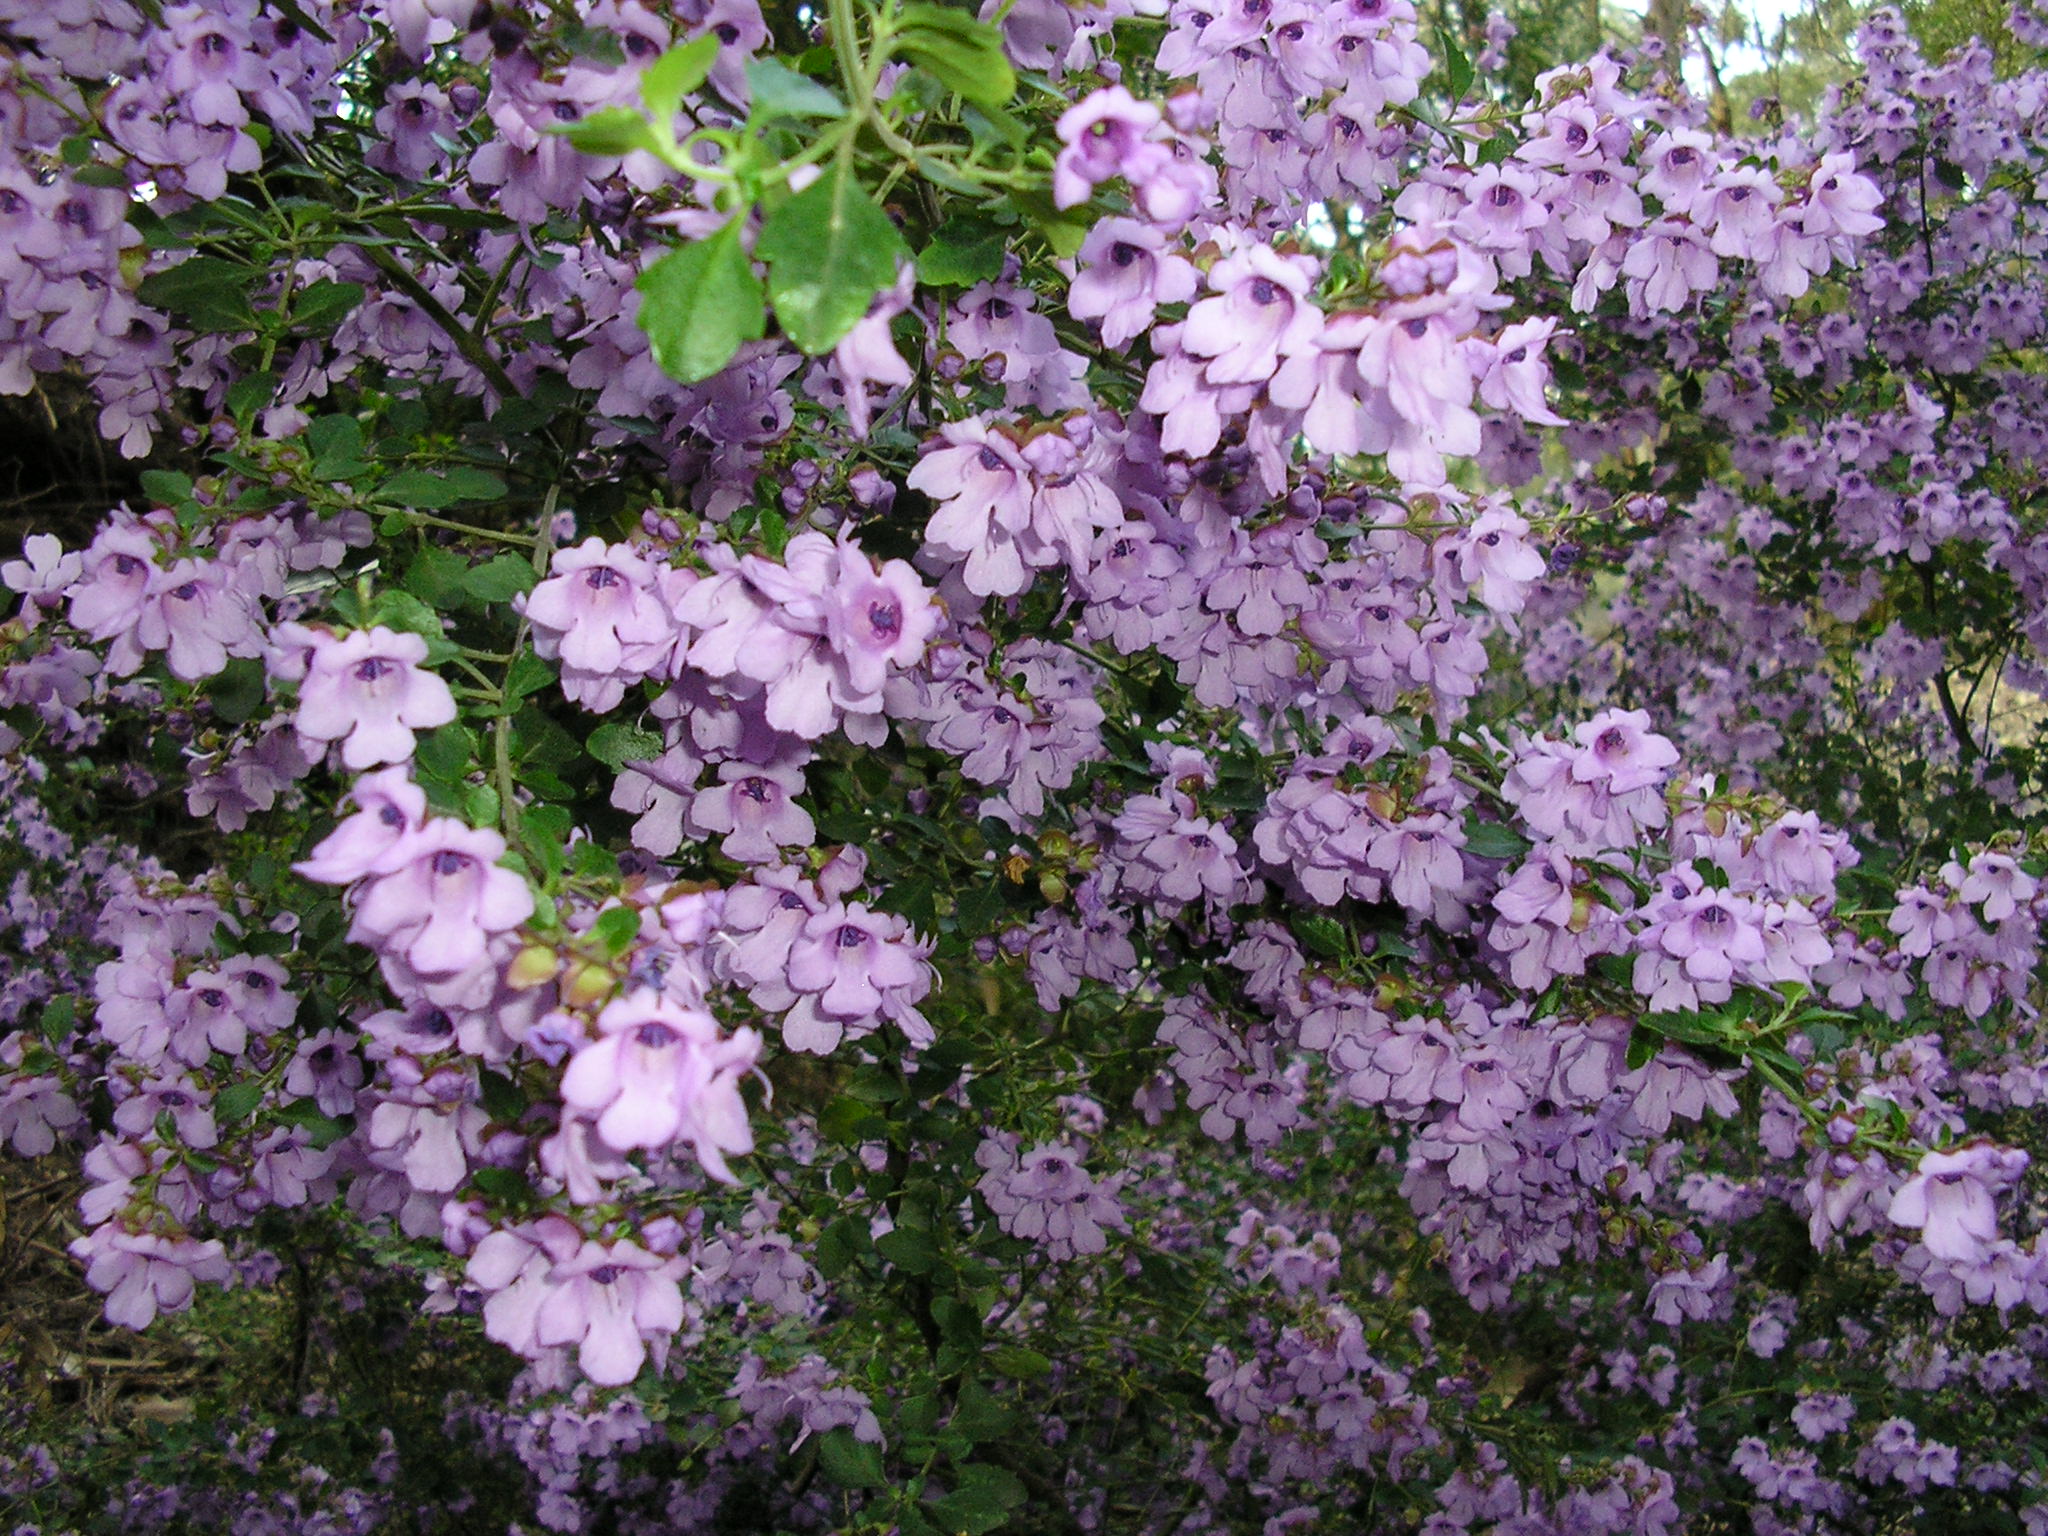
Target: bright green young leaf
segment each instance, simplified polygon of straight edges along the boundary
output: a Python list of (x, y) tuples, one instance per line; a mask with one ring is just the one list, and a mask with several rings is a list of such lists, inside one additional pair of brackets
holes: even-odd
[(765, 123), (780, 118), (835, 118), (845, 115), (845, 105), (833, 91), (790, 68), (773, 56), (748, 60), (745, 70), (751, 96), (750, 117), (755, 123)]
[(713, 235), (671, 252), (642, 273), (636, 285), (642, 297), (636, 323), (647, 333), (655, 361), (667, 374), (685, 384), (703, 381), (723, 369), (743, 343), (765, 335), (764, 290), (739, 242), (741, 218), (736, 217)]
[(556, 129), (581, 153), (596, 156), (622, 156), (635, 151), (662, 152), (664, 145), (645, 116), (633, 108), (615, 105), (602, 108), (574, 123), (561, 125)]
[(670, 50), (646, 68), (641, 78), (641, 98), (648, 112), (658, 124), (667, 127), (679, 109), (683, 98), (700, 87), (706, 79), (719, 51), (720, 43), (715, 33), (708, 33), (691, 42)]
[(592, 931), (609, 955), (616, 957), (624, 952), (639, 936), (641, 925), (640, 909), (632, 906), (615, 906), (601, 913), (595, 921)]
[(902, 55), (939, 79), (948, 89), (983, 108), (1001, 108), (1015, 96), (1017, 80), (996, 28), (966, 13), (925, 5), (903, 7), (897, 43)]
[(805, 352), (814, 356), (829, 350), (863, 317), (878, 291), (896, 281), (898, 263), (910, 255), (895, 225), (860, 185), (850, 162), (838, 159), (824, 175), (773, 213), (761, 232), (755, 251), (769, 267), (768, 290), (784, 332)]

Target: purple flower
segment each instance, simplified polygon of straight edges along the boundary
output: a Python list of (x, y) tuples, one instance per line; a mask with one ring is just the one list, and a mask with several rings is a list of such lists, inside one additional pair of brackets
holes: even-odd
[(394, 849), (357, 895), (350, 939), (399, 958), (422, 976), (448, 976), (465, 971), (485, 959), (488, 936), (516, 928), (532, 915), (535, 903), (523, 879), (495, 862), (507, 851), (500, 835), (437, 817)]
[(1678, 751), (1670, 741), (1649, 731), (1650, 717), (1646, 711), (1607, 710), (1576, 727), (1573, 738), (1582, 750), (1570, 769), (1576, 782), (1600, 785), (1610, 796), (1650, 787), (1661, 787), (1668, 776), (1667, 770), (1678, 761)]
[(553, 1293), (541, 1310), (535, 1336), (541, 1347), (577, 1345), (579, 1368), (596, 1384), (608, 1386), (624, 1385), (637, 1376), (653, 1343), (658, 1357), (665, 1357), (668, 1339), (683, 1326), (684, 1306), (678, 1281), (684, 1269), (679, 1259), (652, 1254), (632, 1242), (621, 1240), (610, 1244), (585, 1241), (573, 1258), (552, 1267), (547, 1278)]
[(688, 830), (699, 836), (722, 834), (721, 853), (742, 863), (768, 863), (778, 859), (780, 847), (808, 846), (816, 836), (812, 818), (793, 798), (805, 789), (802, 767), (791, 763), (761, 764), (733, 761), (720, 764), (718, 783), (695, 794), (684, 819)]
[(313, 1033), (301, 1041), (283, 1082), (285, 1093), (313, 1099), (322, 1113), (334, 1118), (354, 1112), (357, 1091), (366, 1079), (363, 1063), (352, 1048), (352, 1035), (339, 1029), (327, 1029)]
[(1150, 141), (1150, 137), (1163, 123), (1158, 108), (1138, 101), (1121, 85), (1099, 88), (1061, 114), (1056, 130), (1063, 146), (1054, 163), (1053, 190), (1055, 204), (1064, 210), (1086, 201), (1097, 184), (1122, 176), (1135, 187), (1154, 178), (1172, 157), (1166, 146)]
[(65, 553), (60, 542), (53, 534), (31, 534), (23, 543), (23, 559), (0, 563), (0, 582), (24, 598), (22, 617), (32, 629), (45, 609), (55, 607), (83, 572), (83, 555), (77, 552)]
[(1323, 316), (1308, 296), (1317, 274), (1317, 261), (1307, 256), (1284, 256), (1264, 243), (1251, 243), (1216, 263), (1208, 272), (1207, 285), (1215, 296), (1199, 301), (1190, 310), (1179, 339), (1181, 349), (1204, 360), (1203, 377), (1211, 385), (1262, 384), (1273, 376), (1283, 357), (1307, 352), (1323, 327)]
[(2016, 1181), (2028, 1164), (2027, 1153), (1978, 1141), (1951, 1152), (1929, 1152), (1922, 1157), (1915, 1173), (1894, 1195), (1886, 1215), (1894, 1225), (1920, 1229), (1920, 1241), (1938, 1258), (1960, 1264), (1981, 1264), (1997, 1237), (1996, 1194)]
[(415, 750), (415, 732), (445, 725), (456, 717), (455, 701), (445, 681), (419, 668), (429, 654), (426, 638), (377, 626), (316, 642), (299, 688), (299, 703), (294, 723), (301, 736), (315, 744), (340, 741), (342, 762), (353, 771), (410, 760)]
[(134, 1232), (113, 1223), (99, 1226), (70, 1245), (69, 1252), (86, 1263), (86, 1283), (107, 1296), (105, 1315), (112, 1324), (137, 1330), (147, 1328), (159, 1312), (181, 1312), (190, 1306), (197, 1282), (225, 1283), (231, 1273), (220, 1241), (168, 1236), (150, 1231)]
[(902, 917), (836, 902), (806, 919), (790, 946), (786, 972), (788, 987), (799, 995), (783, 1022), (784, 1042), (792, 1049), (823, 1055), (836, 1049), (842, 1038), (866, 1036), (886, 1020), (896, 1025), (915, 1046), (929, 1045), (933, 1035), (916, 1005), (931, 990), (930, 944), (918, 941)]
[(349, 793), (359, 810), (312, 850), (310, 857), (291, 866), (305, 878), (329, 884), (348, 884), (367, 875), (392, 873), (403, 866), (411, 854), (410, 843), (426, 822), (426, 797), (402, 765), (362, 776)]
[(627, 545), (609, 546), (594, 535), (573, 548), (555, 551), (548, 578), (523, 596), (522, 610), (534, 629), (536, 651), (543, 657), (562, 661), (564, 693), (573, 701), (600, 713), (619, 705), (628, 684), (657, 672), (679, 637), (680, 624), (664, 602), (654, 565)]
[(566, 1105), (593, 1118), (600, 1138), (618, 1151), (688, 1144), (708, 1176), (735, 1183), (724, 1154), (751, 1152), (754, 1137), (737, 1084), (756, 1065), (762, 1042), (755, 1030), (742, 1027), (726, 1038), (708, 1013), (681, 1007), (657, 993), (640, 992), (609, 1004), (598, 1018), (599, 1038), (575, 1051), (561, 1084)]
[(1103, 1253), (1107, 1247), (1106, 1230), (1128, 1230), (1116, 1193), (1123, 1180), (1122, 1174), (1098, 1181), (1083, 1170), (1078, 1152), (1060, 1144), (1044, 1144), (1018, 1156), (1012, 1137), (996, 1136), (983, 1141), (975, 1160), (986, 1171), (976, 1185), (1006, 1233), (1035, 1242), (1047, 1258), (1056, 1261)]
[(1168, 248), (1167, 236), (1155, 226), (1125, 217), (1111, 216), (1096, 222), (1078, 252), (1078, 271), (1069, 289), (1068, 310), (1077, 319), (1098, 319), (1104, 347), (1119, 349), (1151, 327), (1159, 305), (1182, 303), (1192, 299), (1201, 281), (1191, 261)]

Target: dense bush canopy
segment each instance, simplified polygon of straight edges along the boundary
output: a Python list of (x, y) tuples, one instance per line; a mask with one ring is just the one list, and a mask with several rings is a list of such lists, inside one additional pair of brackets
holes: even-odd
[[(13, 1312), (0, 1497), (27, 1529), (1108, 1532), (2048, 1532), (2048, 1252), (2043, 1195), (2041, 696), (2048, 691), (2048, 73), (2000, 71), (1982, 44), (1931, 61), (1890, 11), (1857, 34), (1861, 73), (1811, 119), (1720, 131), (1646, 49), (1562, 63), (1510, 99), (1505, 17), (1471, 58), (1400, 0), (1016, 0), (1006, 5), (488, 0), (0, 0), (0, 389), (115, 445), (108, 506), (30, 522), (1, 579), (1, 1139), (11, 1150), (6, 1262), (37, 1285)], [(187, 1360), (154, 1424), (97, 1367)], [(2048, 22), (2020, 10), (2000, 58), (2032, 58)]]

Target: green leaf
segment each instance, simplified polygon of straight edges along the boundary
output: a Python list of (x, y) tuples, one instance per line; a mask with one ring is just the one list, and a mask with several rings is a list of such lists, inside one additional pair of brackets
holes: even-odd
[(164, 505), (173, 505), (190, 499), (195, 491), (191, 477), (178, 472), (162, 470), (144, 470), (139, 478), (142, 489), (154, 502)]
[(751, 96), (749, 115), (753, 122), (764, 123), (780, 118), (836, 118), (845, 115), (845, 105), (833, 91), (792, 69), (772, 55), (746, 61), (745, 72)]
[(1662, 1048), (1663, 1042), (1660, 1035), (1648, 1028), (1639, 1020), (1629, 1038), (1625, 1059), (1626, 1070), (1635, 1071), (1648, 1064)]
[(957, 215), (946, 220), (934, 234), (931, 244), (917, 257), (918, 280), (929, 285), (969, 287), (984, 281), (993, 281), (1001, 275), (1008, 244), (1006, 233), (996, 226), (978, 218)]
[(241, 724), (252, 718), (263, 705), (265, 697), (265, 667), (259, 659), (238, 658), (229, 661), (223, 671), (208, 681), (204, 689), (215, 717), (229, 725)]
[(503, 688), (508, 698), (515, 701), (537, 691), (553, 682), (556, 676), (554, 669), (531, 650), (523, 652), (512, 662)]
[(459, 722), (440, 727), (419, 738), (414, 758), (423, 776), (446, 783), (458, 783), (479, 765), (477, 738)]
[(1011, 193), (1012, 199), (1058, 257), (1070, 258), (1076, 255), (1097, 217), (1086, 205), (1072, 209), (1062, 209), (1055, 205), (1048, 191), (1018, 188)]
[(241, 1080), (233, 1083), (222, 1089), (215, 1097), (213, 1106), (217, 1117), (223, 1123), (234, 1124), (248, 1119), (260, 1104), (266, 1091), (260, 1080)]
[(819, 1438), (819, 1464), (833, 1481), (844, 1487), (875, 1488), (886, 1486), (887, 1480), (879, 1448), (873, 1444), (855, 1439), (851, 1428), (837, 1428)]
[(332, 331), (362, 303), (366, 290), (359, 284), (323, 279), (308, 286), (292, 298), (291, 323), (316, 331)]
[(636, 150), (661, 154), (666, 146), (644, 115), (632, 107), (614, 105), (604, 107), (574, 123), (553, 127), (580, 153), (602, 157), (623, 156)]
[(1003, 1346), (993, 1351), (989, 1357), (991, 1366), (1006, 1376), (1021, 1380), (1039, 1380), (1051, 1374), (1052, 1362), (1045, 1356), (1035, 1351), (1017, 1346)]
[(402, 470), (388, 478), (374, 493), (373, 499), (384, 503), (416, 508), (434, 509), (465, 501), (497, 500), (504, 496), (506, 488), (502, 479), (486, 471), (468, 466), (452, 466), (442, 471)]
[(215, 257), (193, 256), (175, 267), (145, 277), (136, 293), (141, 303), (176, 314), (198, 331), (236, 331), (256, 329), (256, 319), (247, 296), (256, 274), (247, 266)]
[(1007, 58), (999, 31), (965, 12), (947, 10), (928, 5), (908, 5), (899, 11), (898, 48), (903, 55), (938, 78), (949, 90), (985, 109), (1002, 107), (1015, 96), (1017, 77)]
[(528, 1100), (525, 1094), (511, 1078), (488, 1067), (479, 1071), (480, 1096), (484, 1109), (496, 1120), (509, 1123), (517, 1121), (528, 1107)]
[(74, 995), (66, 993), (52, 998), (43, 1006), (40, 1023), (43, 1036), (53, 1044), (61, 1044), (74, 1030), (77, 1014), (77, 1001)]
[(1530, 840), (1503, 823), (1472, 818), (1465, 823), (1466, 850), (1478, 857), (1506, 859), (1519, 858), (1531, 848)]
[(641, 928), (641, 909), (629, 906), (611, 907), (600, 914), (593, 925), (592, 932), (610, 956), (616, 957), (624, 953), (638, 938)]
[(764, 290), (739, 242), (741, 218), (735, 218), (713, 235), (667, 254), (641, 274), (635, 286), (643, 297), (635, 321), (648, 336), (655, 362), (670, 376), (683, 383), (701, 382), (724, 369), (742, 344), (765, 335)]
[(627, 62), (625, 51), (618, 37), (608, 29), (596, 28), (581, 24), (570, 24), (557, 35), (570, 55), (609, 67), (619, 67)]
[(833, 1100), (818, 1115), (818, 1130), (821, 1137), (836, 1144), (849, 1145), (873, 1139), (886, 1134), (887, 1123), (868, 1106), (850, 1097), (840, 1097)]
[(895, 282), (899, 260), (908, 259), (908, 250), (894, 224), (859, 184), (851, 162), (836, 159), (829, 171), (774, 212), (761, 231), (755, 252), (769, 267), (768, 290), (783, 330), (805, 352), (814, 356), (829, 350), (864, 316), (878, 291)]
[(815, 1244), (814, 1255), (821, 1273), (829, 1280), (846, 1271), (861, 1254), (867, 1252), (871, 1246), (866, 1222), (850, 1217), (842, 1217), (824, 1228)]
[(524, 1175), (514, 1169), (497, 1167), (475, 1168), (470, 1175), (470, 1182), (495, 1201), (515, 1207), (527, 1205), (533, 1198), (532, 1187)]
[(520, 812), (520, 825), (522, 837), (529, 850), (540, 863), (545, 878), (551, 883), (560, 878), (566, 863), (568, 838), (573, 825), (572, 815), (566, 807), (539, 803)]
[(1444, 74), (1446, 95), (1453, 106), (1462, 102), (1474, 79), (1473, 65), (1448, 28), (1440, 25), (1436, 29), (1436, 47)]
[(535, 584), (535, 573), (530, 560), (510, 553), (500, 555), (468, 571), (466, 585), (471, 596), (485, 603), (508, 602), (513, 596), (531, 590)]
[(1019, 1478), (1004, 1468), (974, 1464), (958, 1467), (954, 1491), (929, 1505), (933, 1517), (942, 1530), (980, 1536), (999, 1528), (1026, 1502), (1027, 1493)]
[(450, 550), (429, 544), (422, 547), (403, 578), (403, 587), (431, 608), (445, 608), (457, 605), (466, 597), (470, 566), (463, 557)]
[(956, 1410), (948, 1427), (972, 1441), (985, 1442), (998, 1439), (1011, 1429), (1015, 1418), (1014, 1413), (979, 1382), (971, 1379), (961, 1385)]
[(312, 471), (315, 478), (324, 481), (345, 480), (368, 469), (363, 457), (364, 442), (361, 424), (352, 416), (328, 415), (317, 418), (308, 425), (305, 436), (313, 457)]
[(612, 721), (597, 728), (586, 743), (586, 749), (591, 756), (616, 772), (622, 770), (630, 762), (648, 761), (660, 757), (664, 749), (662, 737), (641, 728)]
[(668, 51), (646, 69), (641, 76), (641, 98), (651, 116), (660, 124), (667, 126), (680, 108), (682, 99), (704, 83), (719, 51), (720, 43), (715, 33), (708, 33), (691, 42)]
[(269, 404), (276, 390), (277, 380), (275, 373), (264, 371), (246, 375), (228, 389), (224, 404), (229, 414), (238, 419), (246, 419), (255, 411)]
[(1476, 161), (1481, 166), (1503, 163), (1510, 159), (1519, 145), (1519, 141), (1509, 134), (1496, 129), (1493, 136), (1481, 145)]
[(370, 624), (380, 624), (392, 629), (421, 635), (431, 641), (441, 639), (444, 632), (441, 618), (426, 604), (409, 592), (399, 589), (387, 589), (377, 595), (370, 612)]
[(919, 1230), (900, 1227), (874, 1240), (874, 1247), (888, 1262), (907, 1273), (921, 1275), (931, 1272), (939, 1264), (939, 1255), (928, 1234)]
[(350, 1129), (349, 1124), (330, 1118), (320, 1111), (316, 1102), (310, 1099), (298, 1099), (282, 1106), (276, 1114), (284, 1123), (305, 1128), (310, 1132), (312, 1143), (316, 1148), (324, 1149), (348, 1134)]
[(1295, 911), (1288, 916), (1288, 927), (1306, 950), (1325, 959), (1340, 959), (1352, 953), (1353, 945), (1349, 931), (1341, 922), (1328, 914), (1308, 911)]

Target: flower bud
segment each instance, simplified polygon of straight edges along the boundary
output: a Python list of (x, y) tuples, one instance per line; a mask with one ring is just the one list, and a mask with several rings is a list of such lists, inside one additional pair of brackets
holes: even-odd
[(559, 970), (559, 957), (553, 948), (542, 945), (531, 945), (521, 950), (513, 959), (505, 972), (505, 986), (516, 991), (524, 991), (540, 986), (553, 979)]

